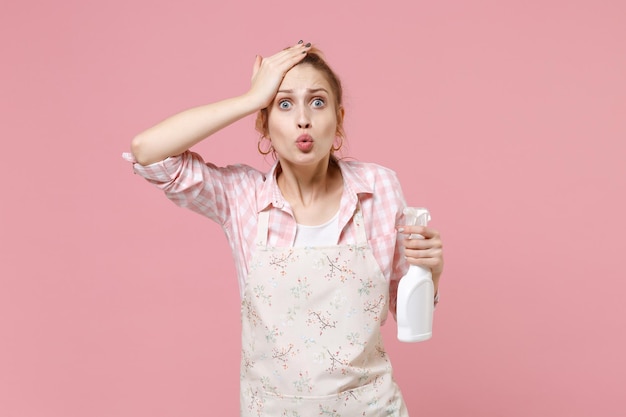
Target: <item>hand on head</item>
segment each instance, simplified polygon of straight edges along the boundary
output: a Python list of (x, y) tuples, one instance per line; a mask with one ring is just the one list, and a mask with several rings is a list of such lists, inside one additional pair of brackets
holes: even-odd
[(311, 46), (310, 43), (305, 44), (301, 41), (295, 45), (285, 49), (269, 57), (263, 58), (257, 54), (254, 64), (250, 90), (249, 94), (257, 100), (262, 109), (267, 107), (272, 101), (276, 94), (285, 74), (295, 65), (303, 59)]

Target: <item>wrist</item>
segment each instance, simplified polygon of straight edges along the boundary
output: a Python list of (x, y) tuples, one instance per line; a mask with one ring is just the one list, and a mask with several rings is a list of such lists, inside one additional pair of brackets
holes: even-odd
[(267, 107), (269, 104), (265, 98), (257, 95), (254, 91), (250, 90), (240, 96), (242, 99), (250, 109), (250, 114), (257, 112)]

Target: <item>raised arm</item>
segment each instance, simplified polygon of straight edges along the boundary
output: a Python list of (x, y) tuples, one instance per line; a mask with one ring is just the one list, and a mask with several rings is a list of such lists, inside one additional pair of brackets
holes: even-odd
[(268, 106), (272, 101), (286, 72), (304, 58), (310, 44), (305, 45), (301, 42), (268, 58), (257, 56), (254, 64), (251, 87), (245, 94), (210, 104), (192, 108), (172, 116), (139, 134), (132, 140), (131, 150), (137, 162), (141, 165), (146, 165), (160, 161), (170, 156), (179, 155), (207, 137), (242, 118)]

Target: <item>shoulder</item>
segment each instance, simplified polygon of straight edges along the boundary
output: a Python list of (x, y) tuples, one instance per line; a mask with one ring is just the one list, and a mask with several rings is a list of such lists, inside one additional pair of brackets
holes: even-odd
[(401, 185), (395, 171), (376, 163), (356, 161), (339, 161), (344, 177), (344, 184), (349, 193), (358, 194), (364, 210), (371, 210), (385, 216), (389, 216), (393, 218), (400, 212), (405, 205), (405, 201)]
[(338, 162), (342, 168), (345, 167), (345, 168), (362, 174), (369, 175), (392, 176), (396, 176), (395, 171), (387, 167), (371, 162), (362, 161), (354, 160), (338, 160)]
[(375, 163), (352, 160), (338, 160), (339, 165), (348, 178), (352, 180), (360, 180), (371, 187), (373, 187), (372, 192), (379, 186), (388, 187), (399, 187), (400, 185), (396, 172), (389, 168)]

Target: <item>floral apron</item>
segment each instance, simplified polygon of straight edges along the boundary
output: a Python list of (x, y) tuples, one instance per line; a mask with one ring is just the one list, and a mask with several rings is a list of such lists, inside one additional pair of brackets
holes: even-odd
[(380, 327), (388, 312), (388, 285), (368, 245), (360, 206), (353, 217), (357, 233), (357, 244), (325, 247), (281, 248), (267, 246), (269, 211), (260, 212), (255, 250), (242, 301), (242, 350), (240, 405), (242, 417), (349, 417), (408, 416), (402, 396), (392, 376), (392, 368), (384, 348)]

